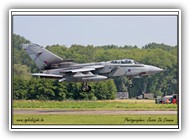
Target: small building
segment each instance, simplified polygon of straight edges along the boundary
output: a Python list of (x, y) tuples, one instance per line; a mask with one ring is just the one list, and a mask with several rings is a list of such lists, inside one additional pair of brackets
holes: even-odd
[(136, 99), (154, 99), (154, 94), (149, 93), (145, 93), (143, 94), (142, 94), (136, 97)]
[(128, 92), (117, 92), (117, 99), (128, 99), (129, 97), (129, 96)]
[(143, 95), (143, 99), (154, 99), (154, 94), (148, 93), (144, 93)]

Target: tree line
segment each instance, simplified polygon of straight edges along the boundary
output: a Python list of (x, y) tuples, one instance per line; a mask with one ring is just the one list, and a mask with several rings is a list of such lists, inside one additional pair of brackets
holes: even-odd
[(153, 93), (155, 96), (160, 95), (160, 96), (169, 94), (178, 93), (178, 50), (178, 46), (171, 46), (163, 44), (150, 43), (140, 48), (136, 46), (132, 46), (128, 45), (122, 46), (113, 45), (97, 46), (90, 45), (86, 46), (80, 45), (75, 44), (70, 47), (63, 45), (55, 44), (57, 45), (47, 46), (46, 49), (47, 49), (64, 59), (73, 59), (79, 63), (96, 62), (105, 61), (128, 58), (133, 59), (142, 63), (147, 64), (154, 65), (163, 69), (167, 71), (148, 77), (144, 77), (137, 79), (133, 79), (134, 88), (128, 88), (129, 80), (125, 77), (118, 77), (111, 80), (104, 81), (100, 82), (90, 83), (92, 87), (92, 91), (89, 93), (84, 93), (80, 91), (81, 83), (66, 83), (64, 82), (60, 83), (56, 80), (48, 79), (43, 79), (31, 77), (30, 73), (38, 72), (40, 71), (35, 64), (29, 57), (22, 48), (20, 44), (26, 43), (30, 43), (30, 41), (19, 35), (14, 34), (13, 37), (12, 59), (13, 69), (12, 75), (13, 75), (12, 85), (13, 87), (13, 99), (28, 99), (51, 100), (61, 100), (70, 99), (79, 100), (84, 99), (89, 100), (93, 100), (116, 99), (116, 92), (129, 92), (130, 99), (144, 93)]
[(55, 80), (49, 79), (32, 78), (29, 80), (24, 80), (17, 76), (15, 76), (13, 82), (13, 99), (16, 100), (20, 99), (31, 100), (60, 100), (58, 101), (67, 100), (100, 100), (115, 99), (116, 93), (116, 89), (113, 80), (110, 80), (102, 82), (94, 83), (90, 83), (91, 87), (92, 85), (92, 89), (89, 93), (81, 92), (81, 84), (79, 83), (71, 83), (61, 82), (61, 83)]

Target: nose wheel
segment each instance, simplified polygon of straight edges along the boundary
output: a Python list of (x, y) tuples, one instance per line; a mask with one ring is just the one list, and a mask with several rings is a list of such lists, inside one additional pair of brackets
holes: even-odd
[(129, 88), (133, 88), (133, 84), (129, 84)]
[(128, 87), (131, 88), (133, 88), (133, 84), (132, 79), (129, 79), (129, 83)]
[(86, 92), (90, 92), (91, 91), (91, 87), (87, 84), (87, 82), (83, 83), (82, 84), (81, 91)]

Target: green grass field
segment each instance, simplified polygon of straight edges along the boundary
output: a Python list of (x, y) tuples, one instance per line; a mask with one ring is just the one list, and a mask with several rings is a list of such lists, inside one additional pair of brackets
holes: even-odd
[(24, 100), (22, 101), (13, 101), (13, 108), (16, 109), (51, 109), (78, 110), (151, 110), (158, 111), (156, 110), (165, 111), (169, 111), (167, 110), (176, 111), (177, 109), (177, 105), (175, 104), (155, 104), (154, 100), (118, 100), (98, 101), (30, 101)]
[[(156, 125), (154, 124), (163, 125), (173, 125), (178, 123), (177, 115), (162, 115), (164, 114), (157, 115), (129, 114), (116, 114), (112, 115), (94, 114), (56, 114), (13, 114), (13, 124), (17, 125), (18, 124), (56, 124), (113, 124), (134, 125), (132, 124), (139, 125), (143, 124), (148, 125)], [(13, 109), (24, 109), (31, 110), (36, 109), (44, 110), (42, 109), (49, 110), (119, 110), (132, 111), (130, 110), (139, 111), (177, 111), (177, 104), (155, 104), (154, 100), (117, 100), (95, 101), (28, 101), (24, 100), (20, 101), (15, 100), (17, 101), (13, 101)]]
[(51, 114), (45, 115), (32, 115), (26, 114), (22, 115), (18, 114), (15, 114), (13, 118), (13, 124), (27, 124), (25, 125), (32, 124), (74, 124), (84, 124), (82, 125), (89, 124), (123, 124), (127, 125), (136, 124), (142, 125), (143, 124), (155, 125), (157, 124), (162, 125), (166, 125), (177, 124), (177, 116), (175, 115), (54, 115), (56, 114), (50, 115)]

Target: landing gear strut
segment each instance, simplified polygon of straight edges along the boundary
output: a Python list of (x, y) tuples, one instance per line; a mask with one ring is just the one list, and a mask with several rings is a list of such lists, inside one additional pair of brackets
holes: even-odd
[(129, 88), (133, 88), (133, 86), (132, 79), (129, 79)]
[(91, 91), (91, 87), (86, 83), (88, 82), (83, 82), (85, 83), (82, 83), (81, 91), (86, 92), (90, 92)]

